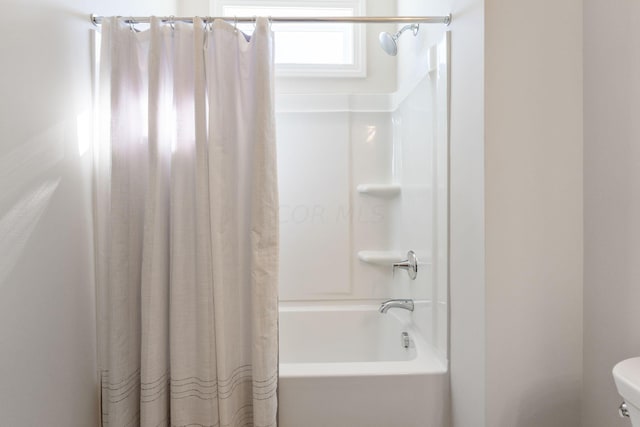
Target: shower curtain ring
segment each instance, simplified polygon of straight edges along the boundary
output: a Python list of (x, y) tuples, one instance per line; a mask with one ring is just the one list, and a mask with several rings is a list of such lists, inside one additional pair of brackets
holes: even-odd
[(132, 32), (136, 32), (135, 25), (135, 21), (133, 17), (129, 17), (129, 27)]
[(168, 20), (169, 25), (172, 31), (176, 30), (175, 29), (175, 16), (173, 15), (171, 15)]

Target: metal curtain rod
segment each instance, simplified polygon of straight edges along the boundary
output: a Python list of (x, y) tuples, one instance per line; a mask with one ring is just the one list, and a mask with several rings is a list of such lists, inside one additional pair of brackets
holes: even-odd
[[(271, 22), (304, 23), (333, 22), (338, 23), (407, 23), (444, 24), (449, 25), (451, 21), (451, 15), (446, 16), (401, 16), (395, 17), (373, 16), (345, 17), (346, 16), (334, 17), (267, 17)], [(235, 22), (240, 23), (249, 22), (253, 23), (257, 17), (214, 17), (208, 16), (200, 18), (206, 23), (219, 19), (230, 22)], [(166, 16), (157, 18), (164, 22), (182, 22), (193, 23), (193, 17), (183, 17)], [(121, 17), (125, 23), (150, 23), (150, 16), (143, 17)], [(91, 15), (90, 19), (93, 24), (97, 26), (101, 24), (104, 17), (102, 16)]]

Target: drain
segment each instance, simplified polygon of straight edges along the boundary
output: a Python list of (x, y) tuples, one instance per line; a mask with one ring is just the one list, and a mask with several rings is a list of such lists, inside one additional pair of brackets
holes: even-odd
[(410, 341), (409, 334), (406, 332), (402, 332), (401, 335), (401, 344), (403, 348), (408, 349), (410, 346)]

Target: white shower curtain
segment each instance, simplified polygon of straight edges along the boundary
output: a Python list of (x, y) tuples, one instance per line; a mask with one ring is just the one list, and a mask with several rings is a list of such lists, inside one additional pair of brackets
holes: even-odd
[(153, 17), (149, 31), (137, 32), (121, 21), (111, 18), (103, 21), (99, 83), (100, 141), (94, 152), (96, 172), (94, 207), (95, 216), (99, 354), (103, 426), (276, 426), (277, 401), (277, 318), (278, 207), (273, 100), (273, 43), (268, 21), (259, 17), (250, 38), (221, 20), (206, 27), (197, 17), (193, 25), (184, 23), (164, 24)]

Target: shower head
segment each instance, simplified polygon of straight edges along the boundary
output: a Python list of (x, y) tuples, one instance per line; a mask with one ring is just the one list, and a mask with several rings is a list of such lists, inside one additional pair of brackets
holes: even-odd
[(382, 48), (388, 55), (395, 56), (397, 55), (397, 41), (401, 34), (407, 30), (412, 30), (414, 36), (416, 36), (418, 32), (419, 28), (419, 24), (411, 24), (405, 26), (401, 29), (396, 34), (392, 34), (388, 32), (381, 32), (379, 35), (379, 41)]
[(383, 50), (389, 55), (393, 56), (397, 55), (397, 36), (393, 35), (388, 32), (381, 32), (379, 35), (380, 44)]

